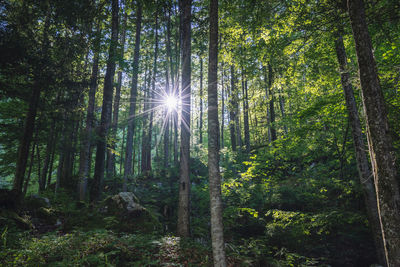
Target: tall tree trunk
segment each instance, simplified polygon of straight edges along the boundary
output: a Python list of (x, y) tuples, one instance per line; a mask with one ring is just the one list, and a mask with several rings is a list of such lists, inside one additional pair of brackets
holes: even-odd
[(88, 178), (90, 170), (89, 167), (89, 163), (91, 159), (90, 155), (91, 153), (92, 136), (93, 132), (94, 124), (95, 97), (98, 86), (99, 59), (101, 27), (99, 21), (97, 25), (95, 44), (93, 64), (91, 76), (90, 81), (89, 91), (88, 98), (89, 96), (88, 105), (86, 119), (86, 124), (81, 145), (80, 155), (79, 176), (79, 197), (80, 201), (84, 201), (86, 197)]
[(360, 182), (363, 190), (368, 217), (373, 237), (374, 242), (377, 252), (378, 258), (381, 264), (385, 265), (385, 256), (378, 211), (375, 190), (369, 163), (364, 144), (359, 116), (353, 90), (350, 80), (350, 74), (347, 65), (347, 58), (342, 36), (339, 34), (335, 42), (336, 53), (340, 69), (342, 86), (344, 91), (349, 121), (352, 128), (352, 133)]
[(42, 174), (39, 179), (39, 193), (43, 192), (45, 190), (46, 184), (46, 180), (50, 162), (51, 158), (51, 154), (53, 149), (52, 147), (54, 143), (54, 134), (55, 136), (54, 130), (55, 124), (55, 120), (53, 119), (51, 124), (50, 127), (49, 135), (49, 139), (47, 143), (46, 150), (45, 158), (43, 166)]
[(273, 72), (270, 63), (268, 63), (268, 87), (270, 99), (269, 104), (270, 117), (270, 121), (271, 129), (270, 127), (271, 135), (271, 140), (272, 142), (276, 140), (277, 138), (275, 125), (275, 116), (274, 99), (274, 95), (272, 90), (273, 78)]
[(377, 196), (378, 209), (381, 225), (387, 263), (389, 267), (400, 266), (400, 195), (398, 182), (399, 178), (396, 166), (396, 159), (392, 139), (390, 132), (386, 109), (383, 94), (378, 77), (376, 65), (372, 50), (372, 45), (367, 26), (364, 7), (362, 0), (348, 0), (348, 4), (349, 14), (355, 42), (362, 92), (363, 105), (366, 116), (368, 142)]
[(242, 84), (243, 104), (243, 111), (244, 131), (244, 135), (245, 141), (246, 153), (249, 153), (250, 151), (250, 139), (249, 120), (249, 116), (248, 99), (247, 80), (244, 79), (244, 75), (242, 71)]
[(51, 155), (49, 166), (49, 170), (47, 178), (46, 186), (48, 189), (51, 183), (51, 180), (52, 176), (53, 168), (55, 156), (56, 144), (56, 140), (58, 139), (58, 135), (57, 131), (55, 131), (55, 135), (53, 139), (53, 141)]
[[(36, 145), (36, 141), (35, 140), (32, 146), (32, 149), (30, 157), (29, 167), (27, 177), (24, 184), (22, 194), (22, 196), (25, 196), (27, 191), (27, 190), (30, 180), (32, 172), (33, 165), (34, 161), (35, 149)], [(35, 139), (36, 140), (37, 136)]]
[(134, 51), (132, 69), (133, 67), (131, 88), (130, 95), (130, 103), (128, 119), (128, 127), (126, 141), (126, 152), (124, 166), (124, 170), (123, 191), (127, 191), (127, 181), (130, 176), (134, 173), (133, 166), (133, 142), (135, 126), (135, 120), (134, 120), (136, 109), (137, 95), (138, 73), (139, 68), (140, 46), (141, 29), (142, 17), (142, 6), (141, 1), (138, 1), (137, 11), (136, 18), (136, 23), (135, 46)]
[(151, 88), (150, 99), (151, 97), (150, 106), (150, 117), (148, 133), (148, 137), (147, 147), (148, 153), (146, 154), (147, 156), (147, 161), (146, 159), (147, 165), (145, 171), (151, 171), (152, 167), (151, 160), (152, 162), (151, 156), (151, 152), (152, 146), (151, 148), (153, 133), (154, 110), (154, 106), (155, 98), (158, 97), (158, 92), (156, 95), (156, 90), (157, 70), (158, 48), (159, 44), (158, 43), (158, 8), (156, 8), (155, 21), (155, 41), (154, 54), (153, 69), (153, 73), (151, 81)]
[(181, 48), (182, 52), (182, 85), (181, 89), (182, 109), (181, 134), (181, 145), (180, 168), (179, 196), (178, 219), (177, 231), (179, 236), (186, 237), (190, 236), (190, 227), (189, 223), (190, 211), (190, 170), (189, 166), (190, 154), (190, 129), (191, 85), (191, 0), (180, 0), (181, 6), (181, 17), (182, 25), (181, 29), (182, 39), (182, 44)]
[(27, 161), (29, 154), (29, 149), (33, 134), (33, 131), (35, 127), (35, 122), (37, 110), (40, 98), (40, 93), (42, 89), (46, 86), (47, 82), (46, 78), (43, 77), (43, 73), (46, 73), (46, 58), (48, 53), (49, 43), (48, 35), (50, 24), (51, 13), (50, 7), (48, 2), (46, 2), (47, 8), (47, 14), (45, 20), (42, 39), (42, 45), (41, 54), (43, 55), (40, 61), (36, 70), (34, 70), (34, 75), (35, 79), (33, 87), (32, 94), (30, 98), (28, 110), (25, 120), (23, 132), (21, 141), (19, 145), (16, 166), (16, 172), (15, 177), (13, 183), (13, 188), (16, 192), (19, 199), (21, 196), (24, 178), (26, 169)]
[(221, 132), (220, 137), (221, 135), (221, 140), (220, 147), (223, 148), (224, 148), (224, 130), (225, 112), (225, 92), (224, 83), (225, 73), (224, 66), (222, 63), (222, 75), (221, 84), (222, 82), (221, 89)]
[(122, 30), (120, 42), (121, 49), (120, 53), (120, 57), (119, 70), (117, 74), (117, 81), (114, 100), (113, 105), (113, 111), (111, 131), (111, 149), (108, 151), (110, 160), (108, 161), (107, 172), (112, 176), (116, 176), (116, 170), (115, 166), (116, 162), (116, 158), (115, 151), (116, 147), (118, 126), (119, 114), (120, 103), (122, 83), (123, 73), (122, 69), (123, 67), (125, 47), (126, 33), (127, 21), (127, 17), (126, 6), (125, 9), (122, 20)]
[[(285, 99), (282, 94), (281, 90), (279, 90), (279, 104), (281, 112), (282, 120), (284, 120), (286, 115), (285, 114)], [(285, 134), (288, 134), (288, 128), (285, 122), (284, 125), (283, 124)]]
[(148, 169), (148, 158), (147, 154), (151, 153), (150, 152), (148, 148), (149, 147), (148, 142), (149, 142), (148, 138), (149, 138), (148, 132), (149, 126), (149, 111), (150, 93), (150, 87), (152, 76), (151, 78), (152, 74), (150, 70), (147, 79), (147, 85), (145, 86), (143, 112), (143, 117), (142, 138), (142, 150), (141, 159), (142, 157), (141, 164), (141, 172), (146, 172)]
[(203, 104), (203, 59), (200, 54), (200, 111), (199, 126), (199, 130), (200, 138), (199, 143), (202, 144), (203, 142)]
[(235, 66), (231, 65), (231, 84), (229, 100), (229, 125), (230, 133), (231, 145), (232, 151), (236, 151), (237, 150), (236, 139), (236, 135), (235, 131), (236, 127), (236, 115), (234, 107), (235, 107), (235, 78), (234, 67)]
[(95, 169), (91, 194), (91, 200), (96, 201), (100, 199), (104, 174), (105, 161), (106, 143), (111, 118), (113, 85), (113, 79), (115, 72), (115, 60), (118, 37), (118, 13), (119, 11), (118, 0), (112, 0), (112, 22), (111, 43), (109, 49), (109, 56), (108, 56), (106, 73), (104, 82), (104, 86), (102, 110), (100, 123), (98, 131), (98, 137), (96, 154)]
[(223, 233), (222, 208), (221, 185), (221, 178), (219, 170), (219, 162), (220, 158), (219, 153), (219, 133), (218, 110), (218, 84), (217, 80), (218, 54), (218, 0), (211, 0), (209, 12), (210, 16), (209, 62), (208, 69), (208, 160), (209, 180), (210, 200), (211, 222), (211, 231), (213, 254), (214, 267), (226, 267), (226, 262), (225, 253), (224, 246), (225, 248)]

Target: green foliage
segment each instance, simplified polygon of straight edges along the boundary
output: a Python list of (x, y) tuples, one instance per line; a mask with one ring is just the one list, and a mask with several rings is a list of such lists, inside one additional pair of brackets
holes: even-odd
[(1, 263), (16, 266), (35, 266), (39, 265), (62, 266), (152, 266), (157, 265), (157, 247), (152, 241), (158, 237), (154, 236), (137, 234), (130, 234), (118, 235), (111, 231), (102, 230), (85, 232), (77, 231), (60, 236), (54, 233), (46, 234), (40, 238), (31, 238), (22, 240), (21, 246), (18, 250), (12, 249), (8, 249), (3, 252), (0, 259)]

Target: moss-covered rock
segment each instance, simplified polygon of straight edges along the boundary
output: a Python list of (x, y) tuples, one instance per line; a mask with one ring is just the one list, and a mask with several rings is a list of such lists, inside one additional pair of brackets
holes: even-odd
[(106, 198), (100, 205), (99, 211), (108, 216), (104, 218), (104, 222), (108, 229), (115, 229), (120, 231), (129, 232), (138, 231), (138, 230), (147, 232), (161, 229), (161, 225), (156, 216), (146, 208), (139, 204), (136, 196), (131, 192), (120, 192), (119, 194)]

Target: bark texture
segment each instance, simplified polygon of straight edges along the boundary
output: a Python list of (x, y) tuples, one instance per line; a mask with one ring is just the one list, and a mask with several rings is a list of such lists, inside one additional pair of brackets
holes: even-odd
[(379, 212), (386, 257), (387, 265), (391, 267), (400, 266), (400, 197), (398, 181), (399, 180), (398, 173), (396, 169), (396, 160), (387, 117), (387, 112), (379, 80), (375, 61), (372, 50), (372, 45), (367, 26), (363, 0), (348, 0), (348, 9), (355, 42), (356, 48), (364, 109), (366, 115), (368, 143), (375, 183), (375, 187), (377, 195), (378, 211)]
[(89, 164), (91, 148), (91, 137), (94, 126), (95, 95), (97, 90), (98, 84), (99, 60), (100, 40), (100, 36), (101, 32), (100, 23), (98, 23), (96, 34), (96, 38), (95, 43), (93, 64), (91, 76), (90, 81), (89, 96), (87, 112), (86, 120), (86, 124), (81, 145), (80, 155), (79, 178), (79, 199), (84, 202), (86, 195), (88, 178), (89, 168)]
[(180, 0), (182, 28), (181, 27), (182, 43), (181, 49), (182, 53), (182, 85), (181, 89), (182, 109), (181, 134), (180, 178), (179, 187), (178, 221), (177, 230), (179, 236), (184, 237), (188, 237), (190, 234), (190, 226), (189, 222), (190, 212), (190, 170), (189, 166), (190, 154), (190, 124), (191, 90), (191, 0)]
[(210, 199), (211, 221), (211, 231), (214, 267), (226, 267), (226, 260), (224, 246), (222, 211), (221, 182), (221, 178), (219, 170), (219, 162), (220, 158), (219, 153), (219, 132), (218, 109), (218, 88), (217, 77), (218, 55), (218, 0), (210, 0), (210, 31), (209, 54), (208, 77), (208, 165), (209, 181)]
[(136, 18), (136, 29), (134, 55), (132, 67), (133, 67), (132, 80), (130, 94), (130, 103), (129, 110), (128, 125), (126, 141), (126, 152), (124, 166), (124, 170), (123, 191), (127, 191), (127, 181), (129, 177), (133, 174), (133, 141), (135, 125), (135, 120), (134, 120), (136, 109), (137, 96), (138, 74), (139, 67), (140, 45), (141, 30), (142, 16), (142, 6), (141, 1), (138, 1), (137, 11)]
[(98, 137), (96, 154), (95, 169), (91, 194), (91, 200), (96, 201), (100, 199), (102, 184), (104, 176), (105, 158), (107, 137), (111, 120), (113, 85), (113, 80), (115, 73), (115, 61), (118, 38), (118, 13), (119, 11), (118, 0), (112, 0), (112, 24), (111, 41), (107, 63), (106, 73), (104, 81), (103, 98), (102, 110), (101, 115), (101, 119), (98, 131)]
[(341, 81), (344, 92), (349, 122), (351, 126), (354, 146), (356, 155), (356, 159), (359, 175), (360, 183), (362, 187), (364, 195), (367, 213), (378, 257), (380, 264), (385, 264), (384, 248), (383, 245), (376, 197), (373, 178), (365, 148), (359, 116), (352, 86), (350, 80), (350, 75), (347, 66), (347, 58), (342, 36), (339, 35), (335, 42), (336, 53), (337, 55), (341, 77)]

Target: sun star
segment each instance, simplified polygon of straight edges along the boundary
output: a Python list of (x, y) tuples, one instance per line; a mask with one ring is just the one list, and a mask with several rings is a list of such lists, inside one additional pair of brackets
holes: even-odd
[(178, 104), (178, 100), (175, 96), (171, 95), (169, 96), (167, 96), (164, 100), (164, 105), (169, 109), (167, 110), (172, 110), (177, 109)]

